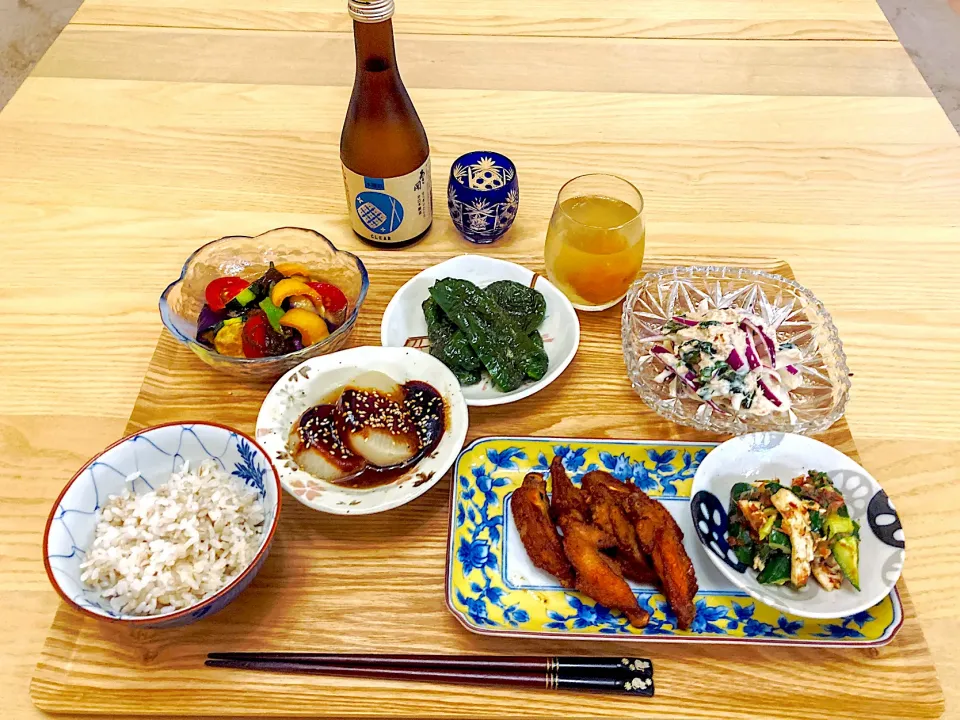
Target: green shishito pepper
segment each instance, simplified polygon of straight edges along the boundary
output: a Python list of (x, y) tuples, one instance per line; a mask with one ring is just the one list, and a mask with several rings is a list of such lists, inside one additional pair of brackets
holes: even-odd
[(534, 344), (541, 350), (544, 350), (544, 341), (542, 336), (538, 330), (533, 330), (529, 335), (529, 337)]
[(471, 385), (479, 382), (482, 364), (463, 333), (443, 312), (432, 298), (427, 298), (422, 304), (430, 345), (430, 353), (450, 368), (462, 385)]
[(473, 283), (465, 280), (448, 278), (436, 282), (430, 290), (431, 297), (464, 334), (497, 387), (504, 391), (514, 390), (527, 378), (538, 381), (545, 375), (548, 364), (547, 355), (493, 299)]
[(501, 280), (492, 283), (484, 289), (485, 293), (515, 320), (525, 334), (529, 335), (538, 329), (544, 320), (546, 312), (546, 301), (542, 294), (533, 288), (518, 282), (510, 280)]

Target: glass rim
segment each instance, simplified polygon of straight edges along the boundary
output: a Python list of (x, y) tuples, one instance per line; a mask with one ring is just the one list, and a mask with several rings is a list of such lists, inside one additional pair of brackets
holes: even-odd
[[(564, 183), (558, 192), (556, 207), (569, 221), (583, 227), (607, 230), (617, 230), (626, 227), (635, 222), (642, 219), (643, 212), (645, 207), (645, 201), (639, 189), (632, 183), (621, 176), (610, 173), (587, 173), (572, 178)], [(636, 195), (639, 198), (640, 206), (637, 210), (637, 216), (619, 225), (613, 226), (592, 225), (587, 223), (584, 223), (572, 217), (563, 209), (560, 198), (564, 190), (573, 182), (587, 178), (598, 178), (596, 177), (611, 178), (620, 181), (630, 188)]]

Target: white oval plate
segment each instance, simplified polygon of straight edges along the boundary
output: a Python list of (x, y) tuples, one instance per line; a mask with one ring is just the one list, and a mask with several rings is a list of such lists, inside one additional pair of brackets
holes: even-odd
[[(905, 556), (903, 531), (894, 507), (878, 483), (864, 468), (831, 446), (804, 436), (777, 432), (766, 432), (745, 435), (728, 440), (709, 453), (697, 469), (691, 491), (691, 511), (695, 528), (705, 552), (726, 578), (757, 600), (784, 612), (807, 618), (826, 619), (852, 616), (877, 604), (893, 590), (901, 573)], [(735, 483), (777, 478), (784, 484), (809, 470), (825, 471), (844, 497), (851, 517), (860, 523), (860, 592), (846, 580), (837, 591), (825, 592), (812, 576), (804, 589), (796, 590), (789, 586), (760, 585), (753, 569), (740, 570), (735, 566), (740, 565), (725, 541), (730, 491)]]
[(381, 325), (381, 341), (383, 346), (404, 347), (410, 339), (425, 337), (427, 331), (421, 305), (429, 296), (429, 289), (436, 280), (452, 277), (469, 280), (483, 288), (495, 281), (507, 279), (529, 285), (533, 282), (535, 289), (542, 293), (546, 301), (546, 316), (540, 328), (549, 361), (547, 373), (541, 380), (525, 384), (510, 392), (503, 392), (495, 388), (486, 373), (480, 383), (461, 388), (468, 406), (490, 406), (510, 403), (534, 395), (559, 377), (574, 358), (579, 344), (580, 330), (579, 320), (576, 312), (566, 296), (544, 277), (518, 264), (481, 255), (461, 255), (428, 268), (415, 276), (400, 288), (390, 301), (384, 313)]
[[(324, 512), (343, 515), (371, 514), (398, 507), (422, 495), (435, 485), (452, 465), (464, 443), (468, 426), (468, 412), (458, 381), (451, 371), (430, 355), (408, 348), (358, 347), (307, 360), (284, 374), (270, 390), (261, 407), (256, 423), (256, 437), (278, 470), (282, 487), (307, 507)], [(441, 395), (447, 408), (445, 431), (437, 448), (409, 470), (402, 478), (390, 484), (370, 489), (345, 488), (319, 479), (299, 468), (289, 452), (288, 441), (290, 431), (302, 413), (365, 371), (381, 371), (401, 384), (414, 379), (430, 383)]]

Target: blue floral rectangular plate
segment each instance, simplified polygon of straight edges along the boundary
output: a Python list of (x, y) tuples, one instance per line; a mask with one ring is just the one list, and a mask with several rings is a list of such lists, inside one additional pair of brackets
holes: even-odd
[[(866, 647), (888, 644), (903, 623), (903, 607), (896, 590), (870, 610), (835, 620), (811, 620), (790, 616), (756, 602), (725, 579), (704, 554), (693, 528), (689, 508), (692, 480), (699, 464), (716, 444), (637, 441), (493, 437), (476, 440), (462, 451), (454, 468), (446, 580), (446, 606), (467, 629), (482, 634), (556, 639), (672, 641)], [(529, 471), (549, 476), (549, 462), (555, 454), (563, 457), (564, 465), (576, 485), (585, 472), (602, 468), (621, 480), (630, 480), (666, 505), (684, 532), (686, 547), (695, 568), (700, 590), (696, 598), (696, 618), (690, 630), (677, 630), (676, 619), (662, 595), (652, 586), (633, 586), (640, 605), (652, 615), (647, 628), (634, 629), (618, 611), (611, 611), (583, 595), (561, 587), (557, 579), (532, 565), (520, 540), (509, 507), (511, 495)]]

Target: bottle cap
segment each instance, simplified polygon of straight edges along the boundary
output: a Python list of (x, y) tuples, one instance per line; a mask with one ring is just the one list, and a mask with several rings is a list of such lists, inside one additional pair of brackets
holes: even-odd
[(348, 10), (351, 17), (357, 21), (367, 23), (377, 23), (391, 18), (394, 12), (394, 0), (348, 0)]

